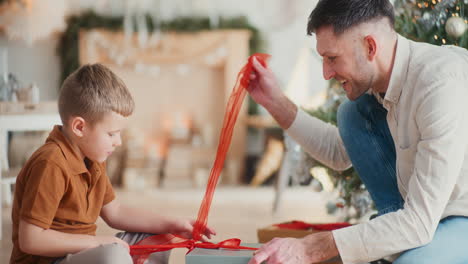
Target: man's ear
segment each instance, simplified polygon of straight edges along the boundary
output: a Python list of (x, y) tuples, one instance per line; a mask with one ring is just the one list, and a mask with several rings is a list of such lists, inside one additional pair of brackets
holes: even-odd
[(366, 52), (366, 56), (370, 61), (374, 60), (375, 57), (377, 53), (377, 43), (375, 37), (371, 35), (369, 35), (364, 38)]
[(73, 133), (78, 137), (83, 137), (86, 127), (86, 122), (82, 117), (76, 116), (77, 117), (72, 117), (69, 124)]

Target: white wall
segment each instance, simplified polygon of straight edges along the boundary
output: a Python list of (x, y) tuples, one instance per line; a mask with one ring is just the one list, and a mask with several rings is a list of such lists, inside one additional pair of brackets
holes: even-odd
[[(267, 52), (272, 55), (271, 67), (277, 75), (282, 87), (285, 87), (289, 80), (293, 68), (298, 58), (300, 49), (307, 44), (315, 53), (315, 38), (306, 36), (307, 17), (315, 5), (316, 0), (190, 0), (139, 0), (151, 4), (155, 3), (164, 4), (166, 12), (163, 16), (186, 14), (192, 10), (208, 13), (214, 10), (218, 15), (229, 16), (244, 15), (248, 17), (249, 21), (259, 28), (267, 45)], [(58, 36), (54, 35), (44, 40), (34, 43), (32, 47), (17, 41), (8, 41), (5, 36), (0, 36), (0, 45), (9, 48), (9, 65), (10, 71), (16, 74), (18, 78), (26, 83), (34, 82), (39, 86), (41, 93), (41, 100), (51, 100), (57, 97), (59, 86), (60, 67), (58, 58), (55, 52)], [(118, 15), (125, 12), (126, 0), (120, 0), (69, 0), (70, 12), (75, 13), (85, 9), (92, 8), (101, 13)], [(321, 90), (327, 86), (322, 77), (321, 63), (318, 57), (311, 56), (310, 80), (312, 80), (311, 93)], [(191, 3), (190, 9), (184, 7), (184, 3)]]
[(58, 35), (55, 35), (43, 40), (37, 42), (30, 46), (20, 41), (12, 41), (7, 39), (5, 35), (0, 35), (0, 47), (7, 47), (8, 51), (8, 64), (9, 72), (14, 73), (19, 80), (25, 85), (32, 83), (36, 83), (40, 91), (40, 101), (56, 100), (59, 87), (60, 70), (59, 59), (55, 52), (55, 48), (58, 40)]

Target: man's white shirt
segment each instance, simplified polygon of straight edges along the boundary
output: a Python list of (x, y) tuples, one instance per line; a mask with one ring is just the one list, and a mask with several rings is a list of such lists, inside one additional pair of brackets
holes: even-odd
[[(395, 144), (398, 188), (405, 202), (404, 209), (383, 215), (371, 221), (350, 227), (333, 231), (334, 238), (344, 264), (351, 264), (367, 262), (427, 244), (431, 241), (440, 220), (450, 215), (468, 216), (468, 51), (459, 47), (449, 46), (442, 47), (411, 41), (398, 35), (397, 49), (388, 89), (383, 99), (376, 96), (388, 111), (387, 118), (388, 125)], [(313, 157), (334, 169), (343, 170), (350, 167), (351, 163), (336, 127), (325, 123), (299, 110), (293, 123), (286, 132), (305, 148)]]

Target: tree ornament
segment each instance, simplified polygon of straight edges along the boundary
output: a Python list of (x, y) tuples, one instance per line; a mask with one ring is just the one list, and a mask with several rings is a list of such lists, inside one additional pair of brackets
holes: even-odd
[(460, 17), (453, 16), (448, 19), (446, 23), (445, 29), (448, 35), (452, 37), (457, 38), (461, 37), (465, 32), (467, 28), (467, 26), (464, 20)]

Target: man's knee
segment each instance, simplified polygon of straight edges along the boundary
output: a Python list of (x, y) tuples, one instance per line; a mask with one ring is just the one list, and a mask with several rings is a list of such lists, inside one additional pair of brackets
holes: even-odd
[(344, 126), (344, 122), (349, 119), (348, 116), (354, 112), (356, 107), (354, 102), (347, 100), (345, 100), (338, 108), (337, 115), (337, 119), (338, 125), (343, 124)]
[(421, 260), (416, 257), (412, 256), (401, 256), (392, 263), (394, 264), (418, 264), (427, 263), (425, 262), (421, 262)]
[(337, 123), (340, 134), (344, 141), (348, 135), (351, 136), (354, 130), (359, 129), (365, 128), (365, 124), (363, 124), (363, 119), (358, 110), (357, 102), (353, 101), (345, 100), (339, 107), (337, 113)]
[(453, 252), (447, 252), (440, 248), (437, 249), (433, 247), (427, 246), (423, 246), (418, 248), (412, 249), (402, 253), (392, 264), (437, 264), (448, 263), (453, 264), (462, 263), (466, 263), (466, 258), (464, 262), (462, 257), (457, 257), (457, 254), (450, 254)]

